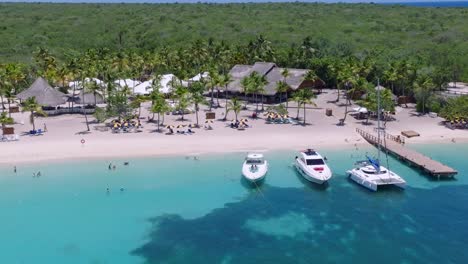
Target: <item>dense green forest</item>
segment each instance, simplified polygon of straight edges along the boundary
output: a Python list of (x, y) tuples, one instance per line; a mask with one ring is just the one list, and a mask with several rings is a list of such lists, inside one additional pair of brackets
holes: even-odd
[(384, 54), (393, 58), (401, 58), (418, 55), (433, 60), (439, 60), (450, 56), (468, 61), (468, 8), (428, 8), (364, 4), (273, 3), (257, 4), (250, 3), (242, 4), (37, 4), (5, 3), (0, 5), (0, 61), (14, 61), (31, 62), (32, 52), (39, 47), (44, 47), (61, 58), (70, 50), (84, 51), (89, 48), (129, 49), (148, 50), (163, 46), (184, 46), (197, 39), (224, 41), (229, 44), (244, 44), (260, 35), (269, 40), (276, 51), (278, 63), (284, 61), (290, 45), (301, 45), (302, 40), (307, 37), (311, 38), (314, 48), (320, 52), (339, 56), (343, 55), (363, 53), (367, 50), (379, 50), (379, 54)]
[[(435, 95), (451, 81), (468, 81), (468, 8), (428, 8), (364, 4), (270, 3), (250, 4), (0, 4), (0, 98), (12, 98), (38, 76), (44, 77), (52, 84), (66, 89), (66, 81), (96, 77), (107, 83), (106, 87), (91, 87), (94, 92), (100, 89), (112, 98), (127, 98), (127, 94), (115, 90), (114, 80), (126, 78), (144, 80), (157, 78), (164, 73), (173, 73), (182, 81), (203, 71), (210, 71), (210, 81), (202, 84), (200, 93), (224, 86), (231, 79), (227, 72), (234, 64), (252, 64), (258, 61), (274, 62), (281, 67), (308, 69), (312, 79), (320, 79), (329, 87), (344, 90), (348, 93), (361, 94), (373, 89), (378, 80), (396, 95), (417, 102), (417, 109), (422, 112), (439, 111), (447, 102)], [(262, 85), (249, 85), (250, 76), (243, 88), (245, 93), (260, 94)], [(288, 88), (278, 84), (278, 92)]]

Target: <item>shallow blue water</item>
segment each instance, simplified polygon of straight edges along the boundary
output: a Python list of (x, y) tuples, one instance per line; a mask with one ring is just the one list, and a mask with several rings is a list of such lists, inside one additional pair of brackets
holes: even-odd
[[(19, 166), (16, 175), (9, 166), (0, 169), (0, 263), (183, 263), (376, 263), (468, 263), (468, 253), (462, 249), (468, 244), (468, 166), (467, 162), (468, 145), (453, 144), (449, 145), (418, 145), (413, 147), (459, 170), (459, 174), (456, 181), (434, 181), (390, 158), (390, 167), (408, 181), (409, 186), (404, 192), (394, 188), (373, 194), (349, 181), (343, 172), (357, 159), (362, 159), (366, 151), (375, 152), (373, 148), (354, 150), (322, 150), (335, 173), (328, 187), (324, 188), (304, 182), (291, 166), (295, 152), (279, 152), (265, 153), (270, 162), (270, 171), (260, 190), (251, 188), (240, 179), (240, 168), (244, 154), (202, 156), (198, 161), (181, 157), (155, 158), (130, 160), (130, 166), (122, 166), (123, 160), (113, 162), (118, 165), (115, 171), (108, 171), (109, 161), (74, 162)], [(41, 171), (41, 178), (33, 178), (32, 173)]]

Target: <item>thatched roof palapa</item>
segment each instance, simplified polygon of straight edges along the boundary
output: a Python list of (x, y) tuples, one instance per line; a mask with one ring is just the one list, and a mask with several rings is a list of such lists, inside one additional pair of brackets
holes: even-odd
[[(275, 95), (276, 93), (277, 83), (284, 80), (284, 78), (281, 73), (284, 69), (276, 66), (276, 64), (269, 62), (257, 62), (253, 65), (236, 65), (231, 69), (229, 73), (233, 80), (228, 86), (229, 91), (240, 92), (242, 91), (241, 83), (242, 79), (249, 76), (252, 72), (257, 72), (261, 76), (265, 77), (267, 82), (264, 88), (265, 90), (265, 95)], [(323, 81), (307, 81), (305, 80), (308, 70), (304, 69), (298, 69), (288, 68), (289, 75), (286, 79), (286, 83), (292, 91), (305, 87), (319, 87), (323, 86)]]
[(66, 95), (56, 90), (49, 85), (46, 80), (45, 81), (42, 77), (38, 77), (28, 89), (18, 94), (16, 97), (21, 100), (25, 100), (32, 97), (35, 97), (38, 104), (45, 106), (52, 106), (54, 107), (65, 103), (67, 99), (66, 100)]

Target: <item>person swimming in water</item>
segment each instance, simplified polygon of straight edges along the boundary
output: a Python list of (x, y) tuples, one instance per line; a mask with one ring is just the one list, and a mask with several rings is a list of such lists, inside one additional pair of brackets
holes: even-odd
[(128, 166), (129, 164), (129, 162), (127, 161), (123, 163), (125, 164), (123, 165)]
[(123, 186), (122, 188), (121, 186), (120, 191), (123, 192), (124, 190)]
[(112, 163), (109, 163), (108, 170), (111, 170), (112, 168)]
[(40, 177), (41, 176), (41, 172), (39, 171), (36, 175), (36, 177)]

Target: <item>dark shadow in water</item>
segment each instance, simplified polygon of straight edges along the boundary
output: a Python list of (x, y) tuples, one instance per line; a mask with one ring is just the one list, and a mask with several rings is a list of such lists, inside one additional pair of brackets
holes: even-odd
[(308, 188), (281, 188), (264, 185), (262, 188), (263, 200), (254, 192), (241, 201), (227, 204), (222, 208), (215, 209), (206, 215), (195, 219), (184, 219), (177, 215), (162, 215), (150, 220), (153, 226), (145, 243), (131, 253), (142, 257), (149, 263), (364, 263), (410, 263), (467, 263), (468, 253), (463, 249), (468, 243), (468, 230), (465, 225), (468, 214), (468, 186), (440, 187), (432, 190), (408, 189), (405, 198), (397, 194), (395, 199), (395, 192), (384, 192), (381, 196), (373, 193), (354, 191), (340, 185), (330, 188), (328, 196), (323, 196), (323, 192), (312, 191)]

